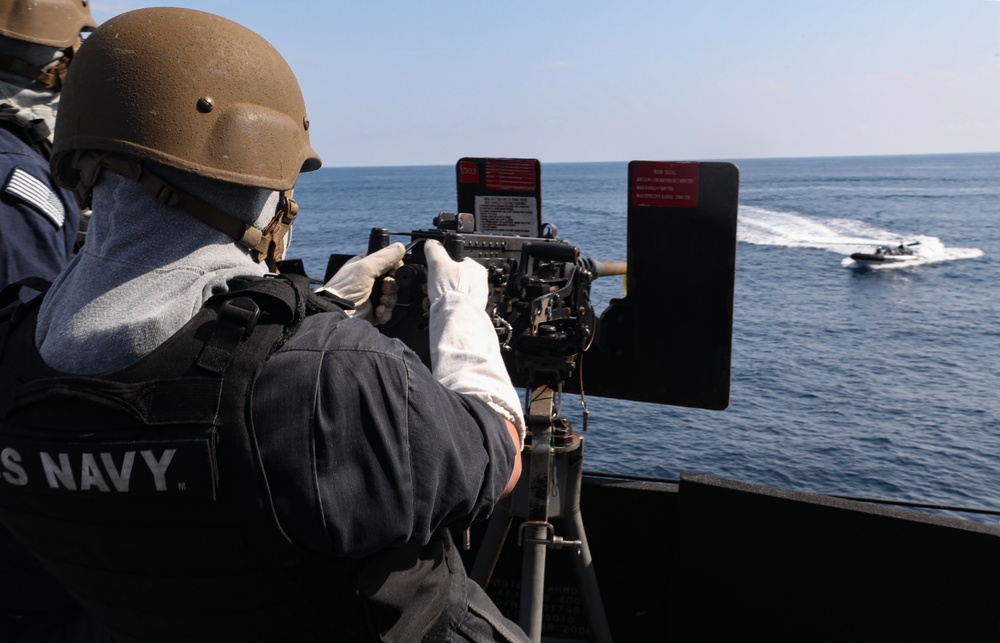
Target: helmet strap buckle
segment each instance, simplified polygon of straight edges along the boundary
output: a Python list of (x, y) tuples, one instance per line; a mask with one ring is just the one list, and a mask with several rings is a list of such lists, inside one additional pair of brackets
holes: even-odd
[(274, 216), (262, 232), (259, 242), (250, 251), (251, 257), (258, 263), (265, 262), (271, 272), (277, 272), (277, 262), (282, 260), (287, 246), (287, 238), (292, 224), (297, 216), (298, 210), (297, 204), (291, 195), (291, 190), (281, 191), (279, 203)]

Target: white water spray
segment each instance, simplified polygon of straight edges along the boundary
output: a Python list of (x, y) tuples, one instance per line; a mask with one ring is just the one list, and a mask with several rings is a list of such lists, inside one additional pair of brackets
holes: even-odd
[(844, 219), (819, 220), (793, 212), (780, 212), (752, 206), (740, 206), (738, 222), (738, 240), (757, 245), (766, 245), (793, 248), (813, 248), (844, 255), (840, 265), (851, 268), (861, 267), (848, 256), (856, 252), (872, 252), (876, 246), (905, 244), (913, 244), (918, 253), (913, 260), (902, 263), (888, 263), (872, 267), (882, 270), (981, 257), (984, 251), (976, 248), (948, 248), (939, 238), (931, 236), (903, 234), (886, 230), (858, 220)]

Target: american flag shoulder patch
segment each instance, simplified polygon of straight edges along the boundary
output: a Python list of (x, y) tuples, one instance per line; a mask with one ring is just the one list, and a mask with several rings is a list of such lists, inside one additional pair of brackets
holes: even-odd
[(57, 229), (61, 228), (65, 221), (65, 210), (61, 200), (46, 183), (21, 168), (14, 168), (8, 178), (4, 187), (4, 191), (28, 204), (45, 216), (54, 224)]

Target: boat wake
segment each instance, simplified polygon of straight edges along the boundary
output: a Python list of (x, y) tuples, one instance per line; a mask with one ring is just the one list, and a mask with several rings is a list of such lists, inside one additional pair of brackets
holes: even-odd
[[(859, 268), (885, 270), (981, 257), (984, 252), (977, 248), (964, 248), (946, 247), (940, 239), (932, 236), (903, 234), (883, 229), (861, 221), (849, 219), (833, 219), (821, 220), (791, 212), (780, 212), (752, 206), (740, 206), (737, 240), (756, 245), (766, 245), (793, 248), (812, 248), (843, 255), (841, 265), (848, 268)], [(916, 255), (904, 262), (887, 262), (881, 265), (861, 264), (850, 258), (851, 253), (870, 252), (877, 246), (895, 246), (901, 243), (915, 243)]]

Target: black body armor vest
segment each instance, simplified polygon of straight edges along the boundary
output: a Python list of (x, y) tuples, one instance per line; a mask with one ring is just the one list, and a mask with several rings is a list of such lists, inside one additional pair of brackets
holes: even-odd
[(38, 302), (10, 304), (0, 316), (0, 519), (30, 548), (91, 613), (112, 629), (116, 641), (256, 641), (369, 640), (364, 616), (354, 592), (357, 563), (305, 551), (290, 542), (277, 521), (259, 455), (250, 409), (254, 382), (268, 355), (285, 340), (314, 303), (304, 279), (295, 277), (232, 282), (229, 294), (213, 298), (179, 333), (133, 366), (99, 377), (68, 376), (47, 368), (33, 342)]

